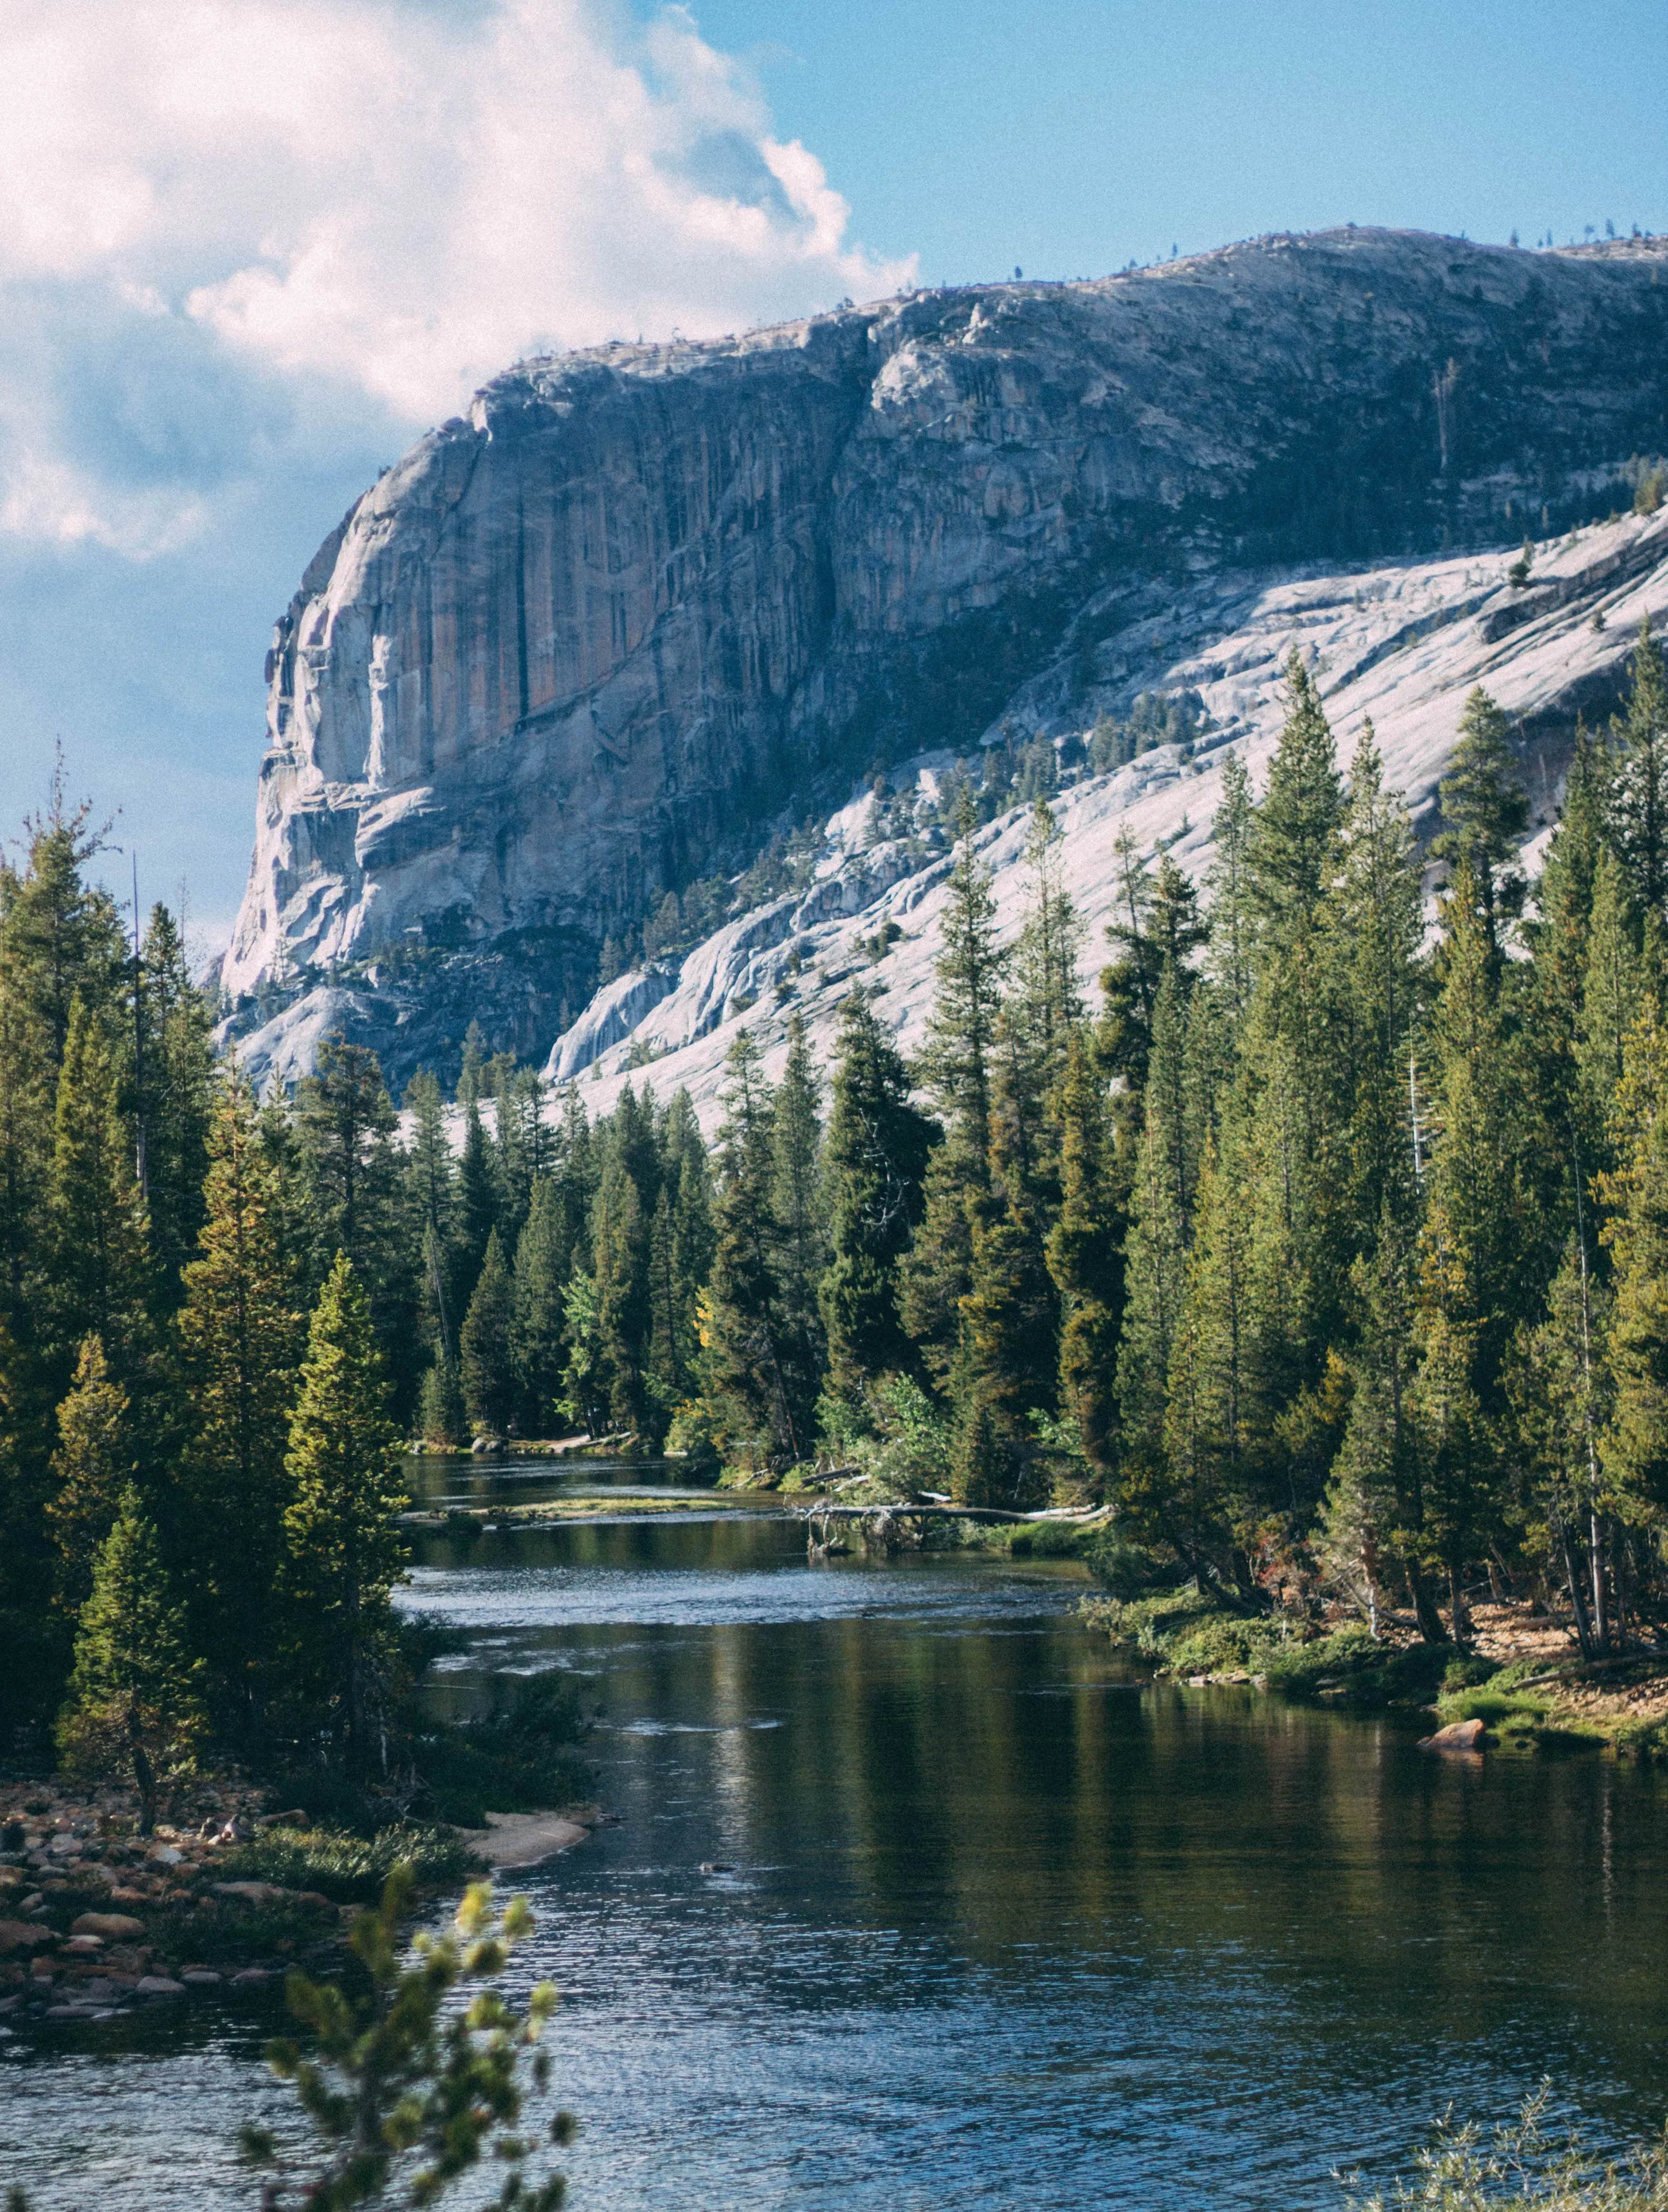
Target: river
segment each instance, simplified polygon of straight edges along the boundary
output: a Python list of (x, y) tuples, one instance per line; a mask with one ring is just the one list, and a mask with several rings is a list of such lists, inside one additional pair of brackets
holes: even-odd
[[(950, 2211), (951, 2207), (1338, 2207), (1335, 2167), (1391, 2172), (1444, 2106), (1491, 2120), (1549, 2075), (1560, 2108), (1610, 2141), (1653, 2130), (1668, 2107), (1668, 1790), (1660, 1778), (1587, 1757), (1430, 1758), (1400, 1724), (1290, 1706), (1249, 1692), (1149, 1685), (1075, 1621), (1076, 1570), (924, 1556), (809, 1565), (791, 1523), (691, 1516), (428, 1540), (405, 1600), (466, 1636), (442, 1693), (464, 1698), (494, 1669), (569, 1668), (595, 1713), (600, 1795), (619, 1819), (569, 1856), (520, 1877), (540, 1922), (519, 1963), (564, 1992), (551, 2042), (560, 2092), (583, 2126), (566, 2160), (575, 2212)], [(253, 2203), (227, 2151), (234, 2123), (270, 2098), (256, 2059), (262, 2023), (196, 2010), (191, 2021), (149, 2019), (0, 2044), (0, 2166), (43, 2207), (177, 2212)], [(535, 1497), (604, 1471), (429, 1468), (430, 1492)]]

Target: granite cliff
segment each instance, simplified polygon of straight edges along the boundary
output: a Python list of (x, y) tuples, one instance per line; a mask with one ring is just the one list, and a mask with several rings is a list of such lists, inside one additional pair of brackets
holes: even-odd
[[(1415, 234), (1354, 231), (1265, 240), (1093, 283), (1002, 285), (913, 295), (729, 341), (606, 349), (517, 367), (386, 473), (320, 548), (274, 636), (254, 863), (222, 981), (252, 1066), (289, 1076), (333, 1028), (376, 1043), (396, 1081), (421, 1060), (450, 1072), (466, 1024), (570, 1075), (673, 1006), (697, 956), (621, 979), (591, 1006), (603, 939), (629, 938), (671, 889), (741, 867), (772, 823), (835, 812), (858, 772), (975, 750), (995, 733), (1068, 735), (1158, 690), (1205, 694), (1215, 744), (1254, 739), (1267, 700), (1222, 674), (1245, 625), (1302, 630), (1302, 592), (1347, 575), (1385, 618), (1363, 651), (1382, 657), (1405, 644), (1416, 571), (1493, 661), (1519, 653), (1555, 587), (1511, 592), (1498, 551), (1630, 506), (1641, 460), (1668, 448), (1668, 246), (1649, 240), (1537, 254)], [(1620, 646), (1532, 684), (1545, 772), (1579, 690), (1609, 682)], [(893, 895), (869, 836), (861, 886), (831, 846), (817, 864), (824, 923)], [(1634, 533), (1586, 556), (1653, 571), (1659, 550)], [(1126, 809), (1147, 757), (1104, 783), (1107, 820)], [(770, 933), (763, 906), (727, 929)], [(1591, 574), (1564, 610), (1608, 587)]]

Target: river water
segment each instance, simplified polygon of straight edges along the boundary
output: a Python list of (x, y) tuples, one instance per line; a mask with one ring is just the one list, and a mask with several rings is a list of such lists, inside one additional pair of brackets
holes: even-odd
[[(1444, 2106), (1493, 2120), (1550, 2075), (1558, 2107), (1608, 2141), (1652, 2130), (1668, 2110), (1668, 1791), (1659, 1778), (1587, 1758), (1431, 1759), (1405, 1728), (1226, 1691), (1146, 1684), (1075, 1621), (1076, 1571), (926, 1557), (808, 1565), (794, 1525), (692, 1516), (429, 1541), (406, 1598), (465, 1637), (443, 1692), (463, 1700), (493, 1671), (569, 1668), (599, 1719), (592, 1746), (602, 1800), (620, 1818), (570, 1855), (520, 1878), (540, 1917), (520, 1964), (564, 1991), (551, 2045), (561, 2094), (583, 2124), (566, 2162), (575, 2212), (950, 2211), (950, 2208), (1341, 2206), (1335, 2167), (1392, 2172)], [(40, 2204), (169, 2212), (253, 2203), (227, 2150), (232, 2127), (263, 2101), (257, 2021), (204, 2013), (0, 2044), (0, 2167)], [(430, 1491), (531, 1497), (603, 1472), (441, 1468)]]

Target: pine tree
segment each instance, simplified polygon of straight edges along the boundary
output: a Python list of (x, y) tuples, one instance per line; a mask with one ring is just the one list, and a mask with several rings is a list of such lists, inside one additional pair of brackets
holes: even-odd
[(310, 1280), (320, 1282), (338, 1252), (347, 1254), (368, 1298), (400, 1408), (413, 1406), (423, 1361), (417, 1250), (404, 1234), (402, 1164), (394, 1143), (397, 1122), (375, 1054), (333, 1038), (321, 1046), (315, 1073), (296, 1086), (296, 1133), (309, 1194), (314, 1243)]
[(1240, 1518), (1251, 1479), (1250, 1460), (1258, 1441), (1257, 1348), (1251, 1310), (1253, 1222), (1242, 1139), (1234, 1114), (1224, 1117), (1220, 1151), (1215, 1138), (1209, 1139), (1201, 1168), (1193, 1234), (1168, 1375), (1163, 1442), (1172, 1492), (1172, 1523), (1197, 1573), (1227, 1549), (1232, 1526)]
[(91, 1594), (94, 1560), (119, 1516), (136, 1469), (127, 1393), (111, 1379), (100, 1339), (92, 1334), (81, 1346), (72, 1388), (57, 1411), (58, 1444), (51, 1463), (53, 1487), (46, 1514), (58, 1565), (56, 1601), (71, 1613), (77, 1615)]
[(721, 1182), (715, 1212), (715, 1249), (703, 1311), (703, 1395), (716, 1414), (715, 1431), (722, 1445), (744, 1450), (756, 1462), (797, 1461), (809, 1445), (782, 1341), (782, 1293), (776, 1271), (770, 1146), (771, 1098), (763, 1075), (757, 1038), (743, 1028), (727, 1055), (726, 1109), (719, 1149)]
[(1478, 1330), (1455, 1315), (1469, 1296), (1462, 1269), (1451, 1256), (1437, 1213), (1430, 1228), (1419, 1334), (1421, 1357), (1411, 1398), (1421, 1466), (1421, 1532), (1426, 1563), (1446, 1571), (1450, 1595), (1450, 1635), (1461, 1646), (1469, 1642), (1470, 1628), (1463, 1597), (1464, 1571), (1482, 1551), (1497, 1519), (1497, 1462), (1476, 1385)]
[(906, 1371), (912, 1352), (898, 1308), (899, 1267), (923, 1204), (922, 1184), (934, 1130), (911, 1103), (908, 1069), (879, 1024), (867, 994), (854, 990), (843, 1002), (824, 1163), (832, 1252), (818, 1294), (828, 1346), (830, 1391), (849, 1408), (861, 1404), (867, 1388), (888, 1373)]
[(71, 1681), (58, 1729), (58, 1748), (68, 1765), (87, 1773), (130, 1772), (141, 1802), (140, 1834), (153, 1832), (161, 1787), (192, 1772), (205, 1732), (200, 1695), (202, 1662), (191, 1656), (185, 1613), (170, 1588), (155, 1528), (143, 1514), (136, 1492), (126, 1491), (117, 1519), (95, 1558), (91, 1593), (81, 1612)]
[(807, 1047), (802, 1016), (796, 1014), (789, 1021), (788, 1059), (772, 1103), (770, 1136), (772, 1171), (771, 1203), (776, 1229), (776, 1272), (781, 1290), (782, 1352), (794, 1406), (794, 1426), (801, 1435), (808, 1437), (827, 1357), (818, 1293), (827, 1255), (827, 1231), (820, 1160), (819, 1087)]
[(145, 1218), (134, 1179), (132, 1138), (118, 1106), (117, 1081), (107, 1041), (78, 993), (72, 998), (56, 1103), (50, 1207), (56, 1335), (65, 1371), (75, 1346), (88, 1334), (98, 1334), (119, 1372), (125, 1372), (136, 1353), (150, 1278)]
[(565, 1288), (573, 1261), (574, 1234), (555, 1182), (543, 1176), (533, 1185), (527, 1220), (517, 1247), (514, 1273), (511, 1340), (515, 1371), (531, 1435), (548, 1434), (561, 1398), (566, 1356), (564, 1309)]
[(459, 1247), (455, 1297), (460, 1308), (466, 1310), (484, 1263), (489, 1239), (497, 1227), (501, 1204), (501, 1192), (484, 1122), (477, 1102), (471, 1099), (466, 1109), (465, 1133), (458, 1174)]
[(481, 1272), (460, 1333), (460, 1375), (467, 1415), (478, 1433), (501, 1438), (512, 1431), (517, 1395), (516, 1376), (511, 1346), (513, 1309), (511, 1277), (496, 1228), (490, 1235)]
[(1254, 925), (1250, 902), (1250, 862), (1255, 811), (1249, 777), (1240, 754), (1231, 750), (1224, 762), (1221, 799), (1213, 823), (1214, 857), (1209, 877), (1211, 972), (1221, 986), (1231, 1020), (1236, 1024), (1248, 1003), (1251, 988)]
[(1130, 1224), (1126, 1244), (1125, 1300), (1116, 1374), (1123, 1481), (1149, 1497), (1162, 1480), (1166, 1384), (1182, 1300), (1190, 1224), (1184, 1194), (1180, 1062), (1182, 1043), (1172, 974), (1167, 974), (1160, 992), (1152, 1063), (1130, 1194)]
[(1578, 1124), (1582, 1165), (1588, 1175), (1608, 1170), (1614, 1164), (1605, 1143), (1612, 1103), (1622, 1080), (1627, 1039), (1637, 1019), (1645, 987), (1638, 951), (1638, 929), (1628, 874), (1609, 849), (1601, 852), (1594, 873), (1587, 959), (1573, 1052), (1580, 1108)]
[(334, 1262), (313, 1316), (286, 1463), (292, 1498), (284, 1517), (286, 1553), (280, 1578), (289, 1686), (299, 1733), (325, 1735), (349, 1771), (366, 1772), (371, 1762), (380, 1664), (393, 1629), (389, 1597), (406, 1558), (397, 1516), (407, 1503), (399, 1483), (400, 1446), (366, 1294), (345, 1253)]
[(1614, 795), (1614, 817), (1620, 850), (1628, 872), (1635, 899), (1641, 911), (1662, 913), (1668, 905), (1668, 682), (1647, 615), (1641, 623), (1639, 641), (1633, 657), (1630, 690), (1624, 713), (1613, 728), (1621, 755)]
[(650, 1426), (650, 1405), (647, 1382), (649, 1323), (648, 1238), (637, 1185), (618, 1153), (606, 1165), (592, 1211), (591, 1244), (595, 1297), (596, 1390), (606, 1400), (608, 1424), (612, 1430), (642, 1433)]
[(1607, 1645), (1611, 1593), (1606, 1589), (1604, 1528), (1599, 1505), (1605, 1489), (1598, 1448), (1611, 1413), (1610, 1370), (1605, 1353), (1610, 1317), (1607, 1287), (1595, 1278), (1576, 1237), (1572, 1237), (1548, 1296), (1546, 1320), (1519, 1330), (1507, 1382), (1514, 1419), (1513, 1437), (1528, 1480), (1531, 1538), (1552, 1579), (1563, 1579), (1582, 1656), (1588, 1660), (1601, 1656)]
[(253, 1097), (234, 1066), (220, 1087), (207, 1142), (206, 1216), (198, 1235), (198, 1257), (186, 1268), (176, 1335), (192, 1415), (181, 1475), (192, 1533), (192, 1600), (200, 1644), (240, 1726), (254, 1724), (273, 1648), (272, 1590), (283, 1549), (283, 1517), (289, 1492), (283, 1458), (304, 1340), (297, 1280), (283, 1242), (278, 1178), (261, 1139)]
[(405, 1176), (408, 1211), (423, 1252), (423, 1291), (429, 1324), (429, 1340), (447, 1360), (455, 1364), (460, 1314), (454, 1310), (453, 1287), (458, 1267), (457, 1173), (445, 1121), (445, 1110), (438, 1079), (422, 1068), (412, 1078), (405, 1093), (405, 1106), (413, 1121), (411, 1140), (406, 1152)]
[(1247, 849), (1247, 903), (1259, 930), (1277, 951), (1289, 949), (1302, 933), (1318, 927), (1324, 901), (1336, 875), (1344, 805), (1331, 733), (1318, 693), (1295, 647), (1287, 664), (1287, 712), (1264, 798), (1253, 814)]
[(1095, 1475), (1103, 1480), (1112, 1470), (1117, 1431), (1116, 1367), (1124, 1299), (1123, 1221), (1117, 1196), (1111, 1143), (1102, 1090), (1087, 1044), (1081, 1035), (1072, 1039), (1056, 1109), (1061, 1129), (1062, 1203), (1047, 1248), (1048, 1266), (1062, 1300), (1059, 1376), (1061, 1407), (1075, 1422), (1085, 1459)]
[(1523, 1260), (1526, 1237), (1513, 1126), (1514, 1075), (1511, 1035), (1503, 1017), (1486, 912), (1468, 860), (1460, 859), (1443, 903), (1447, 974), (1434, 1022), (1438, 1127), (1428, 1182), (1428, 1238), (1440, 1239), (1445, 1310), (1456, 1330), (1465, 1330), (1469, 1373), (1491, 1411), (1504, 1347), (1526, 1298)]
[(1458, 742), (1438, 789), (1445, 828), (1431, 845), (1434, 856), (1468, 868), (1480, 906), (1490, 954), (1499, 951), (1499, 916), (1515, 914), (1521, 906), (1524, 881), (1511, 864), (1528, 820), (1528, 804), (1510, 742), (1510, 726), (1504, 714), (1480, 686), (1468, 696), (1462, 716)]
[(139, 965), (139, 1008), (135, 1027), (134, 1110), (142, 1139), (144, 1200), (165, 1305), (177, 1304), (180, 1273), (192, 1258), (202, 1219), (214, 1085), (213, 1011), (209, 1000), (192, 982), (180, 930), (168, 909), (159, 902), (152, 910)]
[(457, 1364), (439, 1352), (424, 1377), (419, 1401), (417, 1433), (423, 1443), (431, 1447), (457, 1447), (467, 1440), (467, 1416)]
[(987, 1176), (992, 1082), (991, 1062), (1007, 957), (997, 946), (990, 872), (973, 851), (971, 817), (965, 814), (941, 927), (941, 948), (934, 969), (937, 985), (921, 1068), (934, 1103), (968, 1171), (981, 1185)]
[(1346, 1085), (1348, 1105), (1351, 1194), (1347, 1241), (1359, 1249), (1371, 1240), (1385, 1200), (1402, 1208), (1410, 1201), (1411, 1167), (1408, 1121), (1417, 963), (1423, 924), (1419, 874), (1410, 824), (1398, 795), (1385, 791), (1373, 726), (1366, 723), (1352, 762), (1342, 871), (1337, 892), (1337, 933), (1348, 965), (1342, 992), (1348, 1036)]

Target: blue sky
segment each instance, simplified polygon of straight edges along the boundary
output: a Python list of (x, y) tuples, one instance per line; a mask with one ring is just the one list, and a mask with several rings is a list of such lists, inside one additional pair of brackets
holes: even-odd
[(186, 894), (205, 940), (224, 934), (247, 865), (262, 736), (261, 665), (269, 631), (314, 546), (375, 471), (495, 369), (531, 349), (626, 336), (725, 330), (919, 282), (1092, 275), (1251, 234), (1354, 221), (1562, 242), (1593, 226), (1668, 230), (1668, 9), (1654, 4), (1214, 4), (1032, 6), (951, 0), (718, 0), (658, 11), (627, 0), (3, 0), (0, 32), (0, 830), (43, 797), (54, 747), (138, 854), (145, 896)]

